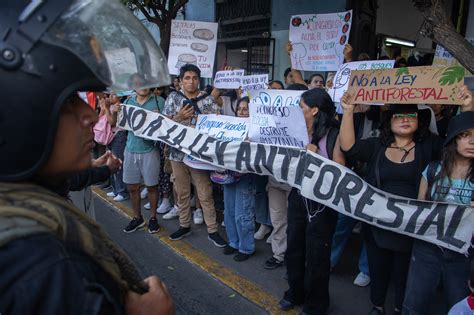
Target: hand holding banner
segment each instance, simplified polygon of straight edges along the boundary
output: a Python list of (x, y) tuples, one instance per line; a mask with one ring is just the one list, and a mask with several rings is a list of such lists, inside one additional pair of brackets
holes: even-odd
[(348, 91), (353, 95), (353, 103), (358, 104), (384, 103), (399, 104), (461, 104), (461, 101), (457, 98), (457, 94), (464, 81), (465, 69), (459, 66), (440, 68), (429, 66), (418, 67), (378, 70), (352, 71), (351, 74)]

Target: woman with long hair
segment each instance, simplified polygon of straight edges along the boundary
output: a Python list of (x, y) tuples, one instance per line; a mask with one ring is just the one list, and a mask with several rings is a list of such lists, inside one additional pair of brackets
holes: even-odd
[[(343, 112), (340, 135), (341, 148), (345, 153), (346, 158), (367, 163), (367, 172), (366, 181), (373, 186), (396, 195), (416, 199), (419, 186), (421, 173), (430, 162), (439, 158), (442, 147), (442, 139), (430, 133), (428, 128), (430, 116), (429, 110), (418, 110), (418, 106), (408, 104), (390, 105), (388, 110), (383, 113), (380, 137), (361, 140), (356, 140), (354, 132), (354, 107), (351, 94), (346, 93), (341, 100)], [(389, 285), (393, 281), (395, 292), (395, 314), (401, 314), (413, 240), (407, 236), (372, 226), (364, 224), (364, 237), (366, 242), (371, 280), (371, 300), (373, 307), (370, 314), (374, 315), (385, 314), (384, 305)], [(472, 106), (465, 101), (464, 92), (460, 92), (459, 96), (464, 102), (463, 111)], [(464, 86), (461, 91), (466, 91)]]
[[(302, 196), (299, 190), (293, 188), (289, 196), (288, 206), (287, 248), (285, 259), (287, 268), (289, 289), (284, 293), (284, 297), (280, 302), (280, 308), (287, 311), (296, 305), (303, 304), (303, 314), (325, 314), (329, 307), (329, 285), (331, 244), (338, 216), (337, 212), (323, 205)], [(325, 157), (344, 165), (344, 156), (340, 150), (337, 138), (338, 126), (335, 117), (335, 107), (330, 97), (324, 89), (314, 89), (304, 92), (301, 97), (300, 106), (303, 112), (310, 142), (307, 148)]]
[[(442, 284), (446, 305), (446, 314), (451, 307), (470, 293), (467, 283), (469, 277), (471, 260), (469, 256), (452, 251), (421, 240), (416, 239), (414, 242), (403, 309), (404, 314), (429, 314), (431, 302), (434, 297), (438, 285)], [(441, 161), (435, 161), (429, 164), (423, 173), (420, 184), (418, 199), (467, 205), (474, 207), (473, 195), (474, 191), (474, 112), (466, 112), (452, 118), (449, 124)]]

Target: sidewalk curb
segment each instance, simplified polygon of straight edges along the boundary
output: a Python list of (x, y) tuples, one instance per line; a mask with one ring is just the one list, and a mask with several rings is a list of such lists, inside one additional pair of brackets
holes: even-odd
[[(172, 250), (213, 277), (245, 298), (269, 312), (271, 314), (297, 314), (296, 310), (285, 312), (281, 311), (278, 307), (278, 299), (264, 290), (254, 283), (241, 276), (231, 269), (224, 266), (200, 250), (196, 248), (186, 241), (172, 241), (168, 238), (169, 232), (162, 227), (159, 232), (153, 235)], [(123, 215), (131, 219), (132, 217), (132, 209), (124, 205), (107, 198), (106, 193), (97, 187), (93, 187), (92, 191), (98, 198), (106, 203)]]

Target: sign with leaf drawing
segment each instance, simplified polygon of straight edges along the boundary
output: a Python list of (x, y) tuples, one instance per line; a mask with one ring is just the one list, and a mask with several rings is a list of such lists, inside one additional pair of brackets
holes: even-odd
[(457, 97), (459, 87), (463, 85), (465, 72), (464, 68), (460, 66), (454, 66), (441, 68), (429, 66), (423, 67), (415, 67), (379, 70), (374, 70), (352, 71), (349, 81), (349, 85), (348, 92), (353, 95), (353, 102), (357, 104), (385, 103), (398, 104), (461, 104), (461, 102)]

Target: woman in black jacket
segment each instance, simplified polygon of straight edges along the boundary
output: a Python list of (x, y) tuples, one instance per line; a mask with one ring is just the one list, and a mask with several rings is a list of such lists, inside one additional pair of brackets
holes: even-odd
[[(387, 192), (404, 197), (416, 199), (421, 175), (423, 170), (430, 161), (438, 158), (442, 147), (442, 140), (429, 132), (429, 110), (418, 110), (417, 105), (391, 105), (387, 111), (383, 113), (380, 137), (363, 140), (356, 140), (354, 133), (353, 107), (350, 95), (345, 94), (341, 101), (342, 108), (344, 112), (341, 125), (340, 136), (341, 148), (347, 159), (355, 160), (367, 163), (367, 175), (366, 179), (369, 184)], [(371, 278), (371, 301), (374, 306), (370, 314), (384, 314), (384, 304), (392, 273), (395, 290), (395, 315), (401, 312), (410, 260), (410, 255), (412, 244), (412, 239), (406, 236), (372, 226), (364, 225), (364, 236), (366, 240), (370, 274)]]
[[(287, 268), (289, 289), (284, 293), (284, 297), (280, 302), (280, 309), (289, 311), (294, 305), (303, 304), (303, 314), (325, 314), (329, 307), (329, 284), (331, 244), (337, 221), (338, 216), (337, 212), (323, 205), (302, 196), (298, 190), (293, 188), (289, 196), (288, 205), (287, 248), (285, 259)], [(338, 130), (338, 125), (335, 119), (335, 107), (330, 97), (324, 89), (313, 89), (301, 94), (300, 106), (303, 112), (308, 132), (309, 142), (308, 149), (343, 165), (345, 161), (337, 140)]]

